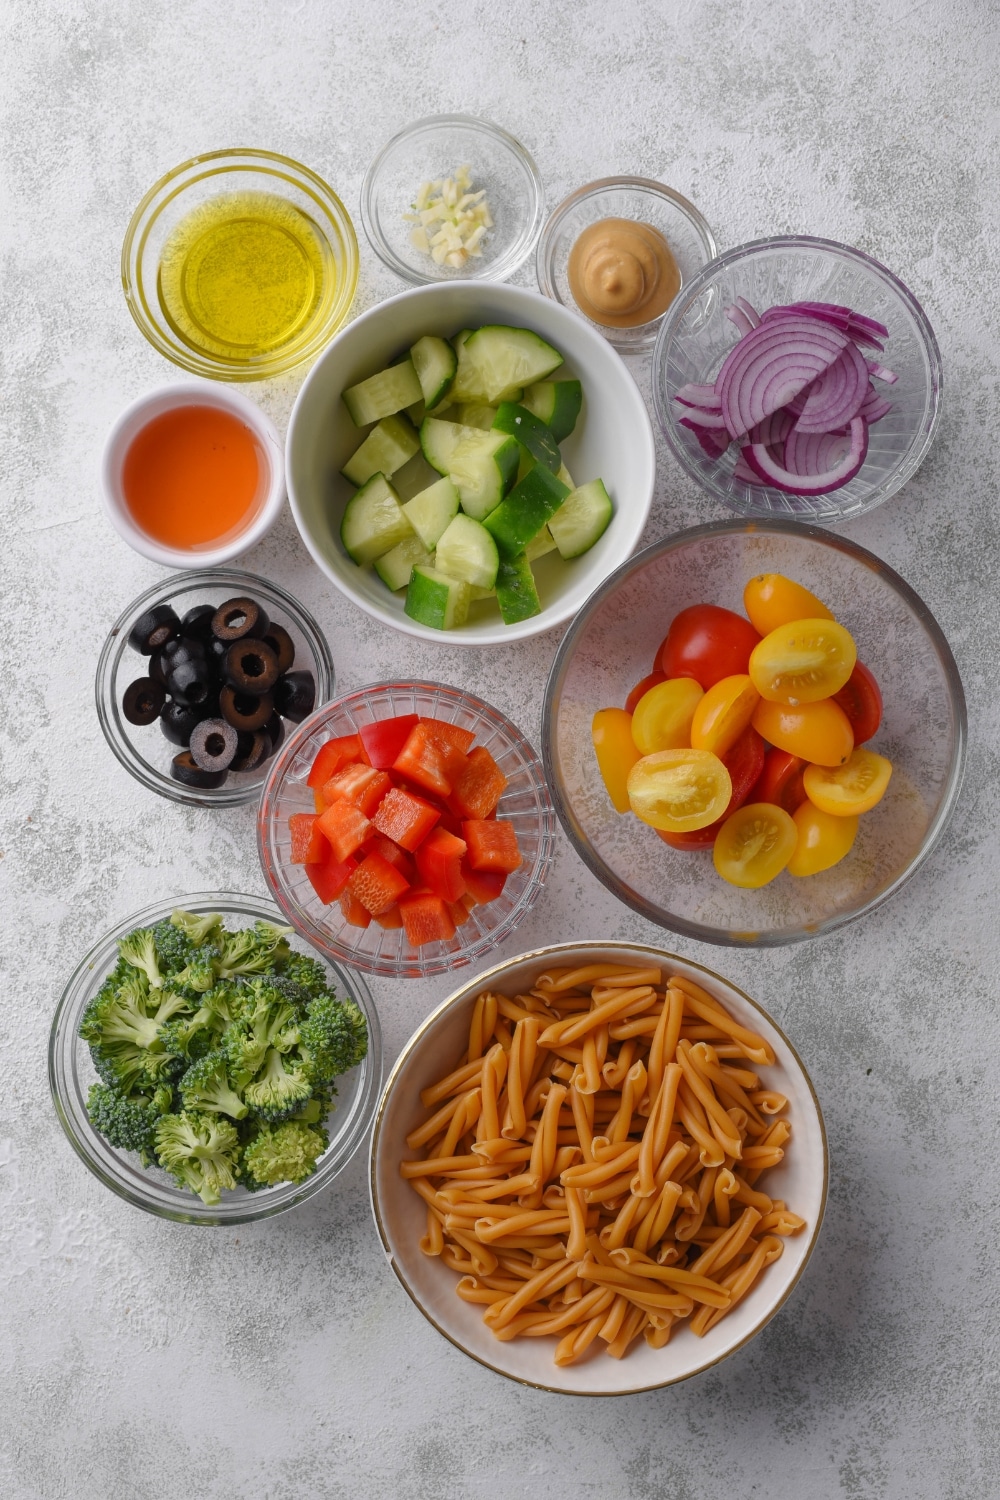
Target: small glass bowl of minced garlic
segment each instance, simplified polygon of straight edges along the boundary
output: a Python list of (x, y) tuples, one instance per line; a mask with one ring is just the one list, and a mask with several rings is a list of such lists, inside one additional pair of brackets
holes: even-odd
[(531, 255), (544, 215), (541, 179), (532, 157), (512, 135), (488, 121), (464, 115), (441, 115), (418, 120), (389, 140), (370, 163), (361, 188), (361, 219), (368, 241), (384, 264), (403, 280), (415, 285), (470, 279), (505, 280)]

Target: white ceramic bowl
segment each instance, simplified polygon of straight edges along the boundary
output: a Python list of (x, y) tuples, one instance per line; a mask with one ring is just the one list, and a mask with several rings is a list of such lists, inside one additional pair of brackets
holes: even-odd
[[(807, 1072), (790, 1041), (757, 1003), (713, 971), (662, 950), (626, 943), (569, 943), (538, 950), (507, 961), (467, 982), (424, 1021), (404, 1048), (387, 1081), (377, 1110), (370, 1157), (370, 1185), (373, 1213), (389, 1264), (410, 1298), (438, 1331), (466, 1354), (501, 1375), (547, 1391), (579, 1395), (625, 1395), (673, 1384), (710, 1368), (754, 1338), (788, 1299), (806, 1265), (817, 1239), (825, 1208), (829, 1170), (826, 1135), (819, 1103)], [(682, 1326), (664, 1349), (654, 1350), (640, 1340), (620, 1362), (598, 1353), (577, 1365), (560, 1369), (553, 1363), (554, 1339), (496, 1340), (482, 1321), (482, 1309), (461, 1301), (456, 1293), (457, 1275), (418, 1248), (426, 1225), (426, 1206), (398, 1172), (399, 1161), (412, 1158), (404, 1139), (422, 1114), (418, 1094), (452, 1067), (465, 1049), (473, 999), (487, 988), (514, 996), (529, 989), (535, 978), (552, 964), (584, 964), (595, 962), (659, 963), (667, 972), (688, 976), (716, 997), (741, 1024), (764, 1036), (776, 1052), (777, 1067), (760, 1070), (768, 1084), (788, 1096), (792, 1136), (783, 1163), (768, 1172), (765, 1189), (807, 1220), (807, 1228), (784, 1241), (784, 1252), (736, 1309), (700, 1339)]]
[[(184, 569), (217, 567), (237, 557), (258, 542), (273, 527), (285, 499), (285, 484), (282, 442), (276, 427), (259, 407), (238, 391), (206, 380), (189, 380), (159, 387), (134, 400), (119, 416), (106, 439), (101, 468), (101, 487), (106, 512), (117, 533), (140, 554), (166, 567)], [(171, 548), (156, 541), (137, 525), (124, 500), (122, 477), (126, 453), (137, 435), (151, 420), (170, 410), (195, 405), (219, 408), (245, 423), (256, 439), (261, 461), (260, 493), (255, 513), (243, 529), (216, 546), (185, 549)]]
[[(598, 584), (632, 553), (640, 538), (649, 512), (655, 474), (655, 452), (650, 421), (641, 395), (625, 365), (601, 334), (568, 309), (531, 291), (498, 284), (438, 284), (407, 291), (370, 309), (335, 338), (310, 372), (294, 405), (286, 442), (286, 471), (289, 500), (298, 528), (315, 562), (335, 585), (368, 614), (413, 636), (451, 646), (507, 644), (545, 632), (573, 617)], [(539, 615), (509, 627), (501, 622), (493, 600), (473, 604), (467, 625), (444, 632), (424, 626), (404, 615), (403, 595), (391, 594), (371, 568), (358, 568), (342, 547), (338, 528), (351, 487), (339, 472), (361, 439), (340, 397), (344, 389), (377, 372), (426, 333), (450, 336), (462, 328), (491, 323), (530, 327), (566, 356), (558, 375), (582, 380), (585, 401), (576, 429), (561, 447), (576, 483), (602, 477), (615, 505), (614, 517), (601, 539), (584, 556), (566, 563), (555, 553), (543, 558), (534, 568), (543, 607)]]

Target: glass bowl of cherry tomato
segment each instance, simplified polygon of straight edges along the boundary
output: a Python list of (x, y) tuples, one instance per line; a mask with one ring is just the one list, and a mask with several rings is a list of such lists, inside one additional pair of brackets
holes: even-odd
[(265, 879), (289, 923), (327, 957), (345, 960), (364, 972), (415, 978), (450, 970), (487, 954), (512, 932), (538, 899), (554, 847), (555, 817), (539, 757), (524, 736), (500, 711), (471, 694), (431, 681), (376, 683), (328, 703), (298, 727), (275, 758), (262, 792), (258, 820), (258, 843)]
[(955, 661), (940, 628), (914, 591), (877, 557), (851, 542), (798, 522), (771, 520), (698, 526), (650, 547), (619, 568), (593, 595), (565, 635), (550, 670), (543, 712), (543, 762), (558, 818), (581, 858), (611, 891), (645, 918), (695, 939), (729, 945), (779, 945), (826, 933), (872, 910), (892, 895), (926, 858), (952, 813), (961, 785), (967, 733), (965, 698)]

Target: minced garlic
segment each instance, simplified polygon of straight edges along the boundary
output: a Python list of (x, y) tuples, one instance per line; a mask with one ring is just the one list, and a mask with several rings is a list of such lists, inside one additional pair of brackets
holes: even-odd
[(422, 183), (410, 212), (404, 215), (405, 220), (414, 225), (410, 238), (414, 248), (431, 256), (435, 263), (458, 269), (464, 265), (470, 256), (481, 256), (485, 236), (493, 221), (484, 190), (474, 191), (469, 165), (461, 165), (452, 177)]

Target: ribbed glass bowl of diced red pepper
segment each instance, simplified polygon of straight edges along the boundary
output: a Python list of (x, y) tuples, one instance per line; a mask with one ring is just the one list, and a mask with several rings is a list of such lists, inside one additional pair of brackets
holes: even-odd
[(274, 762), (261, 797), (257, 836), (264, 874), (278, 904), (299, 933), (323, 951), (368, 972), (404, 977), (434, 974), (467, 963), (492, 950), (517, 926), (538, 898), (552, 852), (555, 818), (539, 758), (521, 732), (499, 711), (471, 694), (434, 682), (376, 683), (323, 707), (299, 727)]

